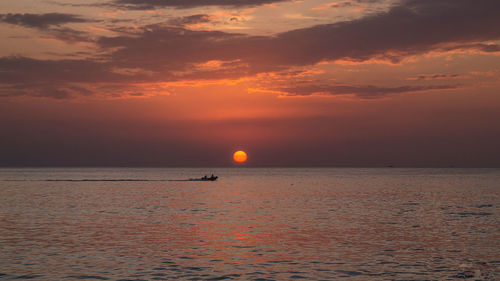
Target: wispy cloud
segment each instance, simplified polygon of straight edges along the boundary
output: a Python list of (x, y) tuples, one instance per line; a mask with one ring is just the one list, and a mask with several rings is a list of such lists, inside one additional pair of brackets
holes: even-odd
[(458, 78), (462, 76), (458, 74), (444, 74), (439, 73), (435, 74), (425, 75), (426, 74), (419, 75), (415, 77), (410, 77), (405, 80), (414, 80), (418, 81), (425, 80), (447, 79), (449, 79)]
[(277, 89), (282, 95), (289, 96), (299, 96), (322, 95), (330, 95), (334, 96), (343, 95), (351, 95), (363, 99), (374, 99), (396, 94), (411, 93), (433, 90), (437, 90), (454, 89), (458, 87), (455, 85), (442, 85), (420, 86), (409, 86), (409, 85), (393, 87), (385, 87), (370, 85), (355, 85), (335, 84), (331, 85), (321, 84), (311, 84), (305, 85), (290, 86)]
[(57, 26), (62, 24), (71, 23), (76, 23), (89, 22), (90, 20), (81, 17), (77, 15), (60, 13), (33, 14), (27, 13), (22, 14), (20, 13), (15, 14), (11, 13), (6, 14), (0, 14), (0, 22), (34, 28), (38, 28), (42, 29), (47, 28), (51, 26)]
[(258, 6), (259, 5), (276, 3), (281, 2), (290, 1), (288, 0), (115, 0), (113, 3), (115, 6), (126, 9), (146, 10), (158, 8), (165, 8), (169, 7), (180, 8), (191, 8), (203, 6), (215, 6), (238, 7)]
[(208, 23), (212, 21), (213, 17), (207, 14), (195, 14), (190, 16), (180, 17), (174, 18), (168, 21), (168, 24), (173, 25), (179, 26), (183, 26), (199, 24)]

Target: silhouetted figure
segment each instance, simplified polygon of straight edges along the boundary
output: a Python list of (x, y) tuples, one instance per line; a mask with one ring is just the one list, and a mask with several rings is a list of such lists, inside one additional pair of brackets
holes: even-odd
[(211, 177), (209, 177), (206, 175), (203, 176), (203, 177), (196, 179), (191, 179), (189, 180), (208, 181), (214, 181), (218, 179), (218, 176), (214, 176), (214, 174), (212, 174)]

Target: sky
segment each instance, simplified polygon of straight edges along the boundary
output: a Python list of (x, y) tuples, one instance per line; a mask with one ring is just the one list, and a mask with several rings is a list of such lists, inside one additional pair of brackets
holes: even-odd
[(0, 8), (0, 166), (234, 166), (231, 153), (241, 149), (248, 153), (247, 166), (432, 167), (500, 167), (500, 0), (153, 0), (39, 0), (3, 0)]

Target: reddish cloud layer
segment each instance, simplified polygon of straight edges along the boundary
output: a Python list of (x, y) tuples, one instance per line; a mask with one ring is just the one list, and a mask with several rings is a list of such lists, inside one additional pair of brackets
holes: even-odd
[[(234, 78), (311, 65), (324, 61), (346, 60), (363, 61), (375, 58), (398, 61), (405, 57), (435, 51), (450, 51), (458, 49), (479, 49), (484, 52), (498, 52), (498, 46), (489, 42), (500, 39), (500, 1), (494, 0), (404, 0), (386, 12), (366, 16), (355, 20), (294, 30), (270, 36), (255, 36), (217, 31), (196, 31), (178, 27), (159, 25), (144, 26), (134, 33), (111, 37), (100, 37), (95, 41), (101, 53), (107, 53), (98, 59), (76, 60), (38, 60), (21, 57), (0, 58), (1, 84), (0, 95), (7, 96), (24, 95), (49, 96), (52, 87), (55, 97), (61, 97), (62, 88), (69, 89), (75, 83), (129, 83), (208, 79)], [(433, 86), (404, 86), (394, 88), (327, 86), (316, 85), (309, 88), (288, 89), (293, 94), (309, 95), (316, 88), (331, 93), (344, 92), (363, 97), (378, 97), (388, 93), (399, 93), (425, 90), (431, 87), (438, 89), (449, 88), (449, 85)], [(208, 5), (206, 1), (148, 1), (123, 0), (118, 2), (133, 5), (141, 4), (171, 6)], [(30, 26), (46, 27), (50, 25), (84, 20), (78, 17), (57, 14), (57, 19), (47, 20), (45, 15), (39, 15), (38, 21), (30, 22)], [(210, 1), (214, 5), (258, 4), (254, 1), (221, 1)], [(223, 67), (207, 70), (198, 66), (210, 61), (219, 61)], [(178, 20), (189, 22), (207, 20), (205, 15), (195, 15)], [(60, 39), (65, 39), (65, 33), (60, 33)], [(67, 36), (68, 40), (79, 40)]]

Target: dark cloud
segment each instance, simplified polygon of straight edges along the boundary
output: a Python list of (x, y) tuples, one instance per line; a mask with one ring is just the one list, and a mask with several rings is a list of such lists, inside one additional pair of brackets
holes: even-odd
[(443, 52), (450, 51), (460, 49), (467, 50), (471, 50), (486, 53), (491, 53), (500, 52), (500, 46), (496, 44), (492, 43), (468, 43), (464, 44), (456, 44), (449, 46), (444, 46), (435, 50), (440, 51), (445, 51)]
[(100, 38), (97, 42), (102, 48), (119, 48), (110, 55), (110, 57), (114, 64), (120, 67), (144, 68), (149, 70), (166, 72), (173, 71), (186, 71), (191, 69), (193, 64), (214, 60), (232, 61), (240, 58), (242, 50), (238, 50), (234, 44), (246, 42), (249, 37), (241, 34), (233, 34), (216, 31), (197, 31), (189, 30), (179, 27), (151, 25), (144, 28), (143, 32), (134, 36), (124, 36)]
[(313, 9), (317, 9), (334, 8), (338, 8), (351, 7), (356, 5), (357, 4), (356, 2), (348, 1), (340, 1), (342, 2), (337, 2), (325, 4)]
[(324, 60), (333, 60), (345, 58), (362, 61), (375, 57), (383, 57), (396, 61), (408, 55), (419, 54), (445, 47), (450, 50), (460, 48), (475, 48), (479, 46), (468, 46), (464, 43), (475, 43), (500, 38), (500, 2), (495, 0), (407, 0), (385, 12), (346, 22), (316, 26), (292, 31), (279, 34), (276, 40), (284, 46), (296, 46), (291, 48), (283, 48), (282, 53), (284, 62), (296, 64), (309, 64)]
[(127, 76), (113, 72), (112, 66), (107, 63), (93, 60), (40, 60), (23, 57), (5, 57), (0, 59), (0, 96), (5, 97), (32, 96), (30, 97), (47, 97), (59, 99), (70, 98), (78, 96), (87, 96), (93, 94), (93, 91), (79, 85), (79, 84), (124, 82)]
[(114, 74), (111, 70), (112, 66), (107, 63), (90, 60), (39, 60), (30, 58), (13, 56), (15, 57), (8, 57), (0, 58), (0, 83), (14, 84), (19, 83), (26, 83), (28, 80), (30, 83), (41, 82), (54, 83), (77, 82), (82, 82), (87, 83), (108, 81), (112, 82), (123, 76), (118, 74)]
[(85, 19), (73, 14), (52, 13), (42, 14), (29, 14), (0, 14), (0, 22), (3, 22), (11, 24), (40, 29), (43, 33), (43, 37), (48, 37), (63, 41), (67, 43), (86, 42), (90, 42), (94, 40), (89, 33), (66, 27), (60, 27), (61, 24), (71, 23), (92, 22), (92, 20)]
[(85, 32), (73, 29), (64, 27), (60, 27), (58, 28), (51, 28), (46, 30), (46, 32), (47, 36), (55, 39), (63, 41), (67, 43), (88, 42), (92, 42), (96, 39), (93, 39), (91, 35), (87, 32)]
[(458, 78), (462, 76), (458, 74), (444, 74), (436, 73), (438, 74), (426, 75), (419, 75), (416, 77), (411, 77), (406, 79), (409, 80), (430, 80), (443, 79), (447, 79)]
[[(365, 61), (373, 58), (390, 60), (396, 62), (408, 56), (434, 51), (450, 51), (460, 49), (488, 52), (497, 52), (499, 47), (489, 42), (500, 39), (500, 0), (404, 0), (386, 12), (371, 15), (355, 20), (294, 30), (270, 36), (255, 36), (217, 31), (189, 30), (182, 27), (155, 25), (146, 26), (137, 31), (113, 37), (100, 37), (95, 42), (102, 53), (108, 53), (97, 60), (38, 60), (19, 57), (0, 58), (0, 83), (14, 84), (23, 81), (39, 81), (45, 83), (107, 83), (173, 81), (184, 79), (203, 79), (236, 78), (265, 72), (286, 70), (296, 66), (301, 67), (328, 60), (338, 60)], [(344, 92), (362, 97), (366, 96), (375, 97), (395, 93), (430, 90), (428, 87), (370, 88), (352, 86), (341, 88), (323, 89), (330, 93)], [(181, 23), (207, 21), (207, 15), (200, 14), (178, 19)], [(58, 36), (67, 40), (84, 40), (83, 34), (73, 39), (70, 33), (61, 29)], [(202, 65), (209, 61), (217, 61), (220, 67), (206, 69)], [(314, 89), (302, 89), (301, 94), (311, 93)], [(300, 92), (289, 89), (292, 95)]]
[(73, 85), (65, 83), (58, 85), (47, 83), (19, 83), (17, 84), (11, 84), (8, 86), (0, 87), (0, 97), (36, 97), (41, 98), (64, 99), (68, 99), (75, 98), (81, 96), (88, 96), (96, 94), (93, 91), (81, 86)]
[(17, 14), (10, 13), (6, 14), (0, 14), (0, 21), (11, 24), (35, 28), (39, 28), (43, 29), (51, 26), (55, 26), (68, 23), (75, 23), (88, 22), (89, 20), (83, 18), (77, 15), (60, 13), (33, 14), (26, 13), (22, 14)]
[(313, 84), (311, 85), (302, 85), (280, 88), (279, 90), (285, 93), (289, 96), (304, 96), (316, 94), (331, 95), (353, 95), (359, 98), (366, 99), (379, 98), (395, 94), (409, 93), (432, 90), (454, 89), (457, 86), (451, 85), (416, 86), (381, 87), (370, 85), (363, 86), (351, 85), (325, 85)]
[(290, 0), (115, 0), (113, 3), (115, 6), (127, 9), (144, 10), (148, 10), (158, 8), (166, 8), (170, 7), (179, 8), (191, 8), (203, 6), (215, 6), (238, 7), (254, 6), (288, 1)]
[(172, 19), (168, 21), (169, 24), (178, 26), (182, 26), (194, 24), (206, 23), (211, 22), (212, 19), (211, 19), (210, 15), (204, 14), (196, 14), (194, 15), (193, 15), (182, 17)]
[(129, 64), (136, 67), (141, 64), (149, 68), (177, 68), (181, 70), (191, 63), (199, 63), (211, 60), (240, 60), (250, 67), (243, 70), (256, 72), (274, 70), (278, 67), (288, 67), (294, 65), (310, 65), (326, 60), (346, 59), (356, 61), (364, 61), (373, 58), (383, 58), (397, 62), (406, 56), (419, 54), (431, 51), (448, 51), (458, 49), (468, 49), (496, 51), (498, 46), (484, 43), (486, 41), (500, 39), (500, 2), (495, 0), (425, 0), (415, 1), (407, 0), (385, 12), (350, 21), (295, 30), (267, 37), (261, 36), (250, 36), (213, 31), (191, 31), (180, 28), (164, 27), (158, 25), (145, 27), (142, 33), (135, 36), (120, 36), (100, 39), (98, 43), (104, 48), (108, 47), (121, 48), (112, 54), (113, 59), (120, 63)]

